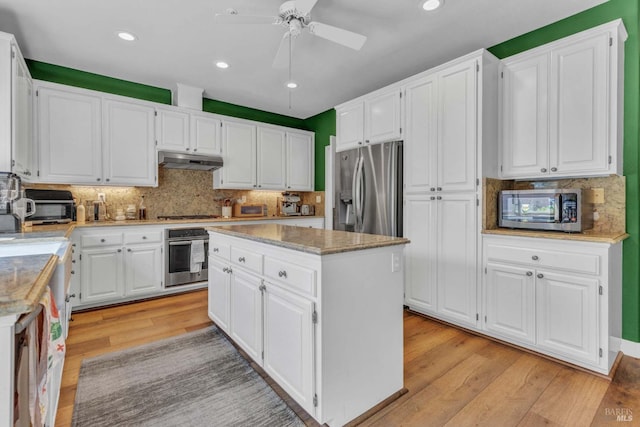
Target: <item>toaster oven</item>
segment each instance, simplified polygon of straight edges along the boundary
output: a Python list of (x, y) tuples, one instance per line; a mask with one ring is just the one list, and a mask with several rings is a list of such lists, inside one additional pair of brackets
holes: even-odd
[(34, 224), (42, 224), (67, 223), (75, 220), (75, 205), (71, 191), (59, 190), (33, 189), (25, 189), (25, 197), (33, 200), (35, 204), (35, 213), (28, 218)]

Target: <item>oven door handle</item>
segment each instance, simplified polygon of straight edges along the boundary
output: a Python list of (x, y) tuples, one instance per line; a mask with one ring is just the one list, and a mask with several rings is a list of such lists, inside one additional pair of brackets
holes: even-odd
[(173, 242), (169, 242), (169, 246), (180, 246), (191, 245), (192, 243), (192, 241), (190, 239), (189, 241)]

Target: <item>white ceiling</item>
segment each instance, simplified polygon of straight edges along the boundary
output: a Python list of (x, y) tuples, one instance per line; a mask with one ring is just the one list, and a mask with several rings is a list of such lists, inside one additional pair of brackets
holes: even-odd
[[(287, 69), (273, 69), (271, 65), (285, 29), (279, 26), (265, 25), (231, 25), (214, 22), (214, 14), (231, 7), (241, 14), (277, 15), (281, 0), (0, 0), (0, 30), (15, 35), (25, 57), (40, 61), (173, 90), (178, 83), (204, 88), (204, 97), (300, 118), (310, 117), (343, 102), (480, 48), (494, 45), (602, 3), (607, 0), (446, 0), (444, 8), (430, 14), (419, 8), (419, 0), (319, 0), (311, 13), (311, 19), (366, 35), (368, 39), (361, 51), (355, 51), (304, 32), (294, 43), (292, 74), (300, 86), (291, 93), (284, 85), (288, 77)], [(139, 36), (136, 42), (128, 43), (116, 38), (115, 31), (125, 29)], [(216, 69), (213, 63), (221, 58), (231, 64), (227, 70)]]

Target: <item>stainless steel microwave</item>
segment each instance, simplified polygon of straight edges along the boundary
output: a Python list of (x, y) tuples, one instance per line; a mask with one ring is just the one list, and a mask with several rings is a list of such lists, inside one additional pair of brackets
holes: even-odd
[(36, 224), (68, 223), (75, 220), (75, 204), (71, 192), (63, 190), (31, 189), (26, 189), (25, 192), (26, 197), (34, 200), (36, 209), (34, 214), (27, 219)]
[(539, 190), (509, 190), (501, 191), (499, 197), (499, 208), (498, 223), (499, 227), (541, 230), (552, 230), (570, 232), (580, 232), (593, 227), (593, 211), (592, 204), (586, 202), (582, 189), (541, 189)]

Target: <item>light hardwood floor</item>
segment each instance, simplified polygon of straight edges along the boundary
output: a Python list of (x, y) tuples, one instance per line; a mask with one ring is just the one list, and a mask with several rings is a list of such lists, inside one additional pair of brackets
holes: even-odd
[[(411, 313), (406, 313), (404, 323), (405, 346), (404, 350), (405, 382), (407, 393), (363, 422), (365, 426), (559, 426), (609, 426), (640, 425), (640, 360), (624, 356), (612, 381), (549, 360), (454, 328)], [(175, 296), (74, 314), (68, 338), (60, 401), (56, 422), (57, 427), (70, 426), (78, 376), (82, 359), (139, 345), (202, 328), (212, 324), (207, 315), (207, 295), (205, 290)], [(616, 415), (632, 416), (631, 422), (617, 421)], [(315, 424), (306, 414), (299, 413), (308, 425)]]

